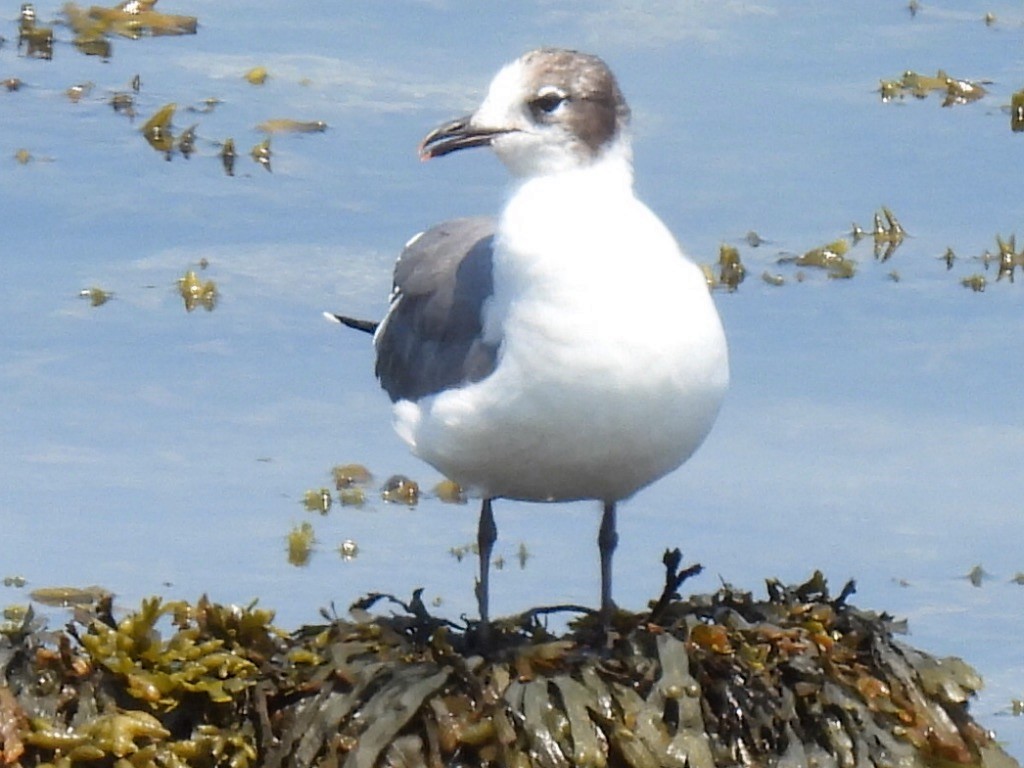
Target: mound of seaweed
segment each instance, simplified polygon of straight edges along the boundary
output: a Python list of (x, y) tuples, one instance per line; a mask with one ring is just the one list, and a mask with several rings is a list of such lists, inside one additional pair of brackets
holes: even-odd
[[(678, 552), (666, 554), (666, 589), (645, 613), (618, 612), (609, 628), (586, 612), (560, 637), (546, 631), (543, 608), (494, 623), (486, 655), (477, 648), (478, 629), (432, 617), (415, 594), (410, 604), (376, 594), (352, 607), (352, 620), (337, 618), (287, 634), (274, 627), (270, 610), (152, 599), (119, 620), (112, 615), (109, 598), (76, 613), (64, 630), (48, 631), (30, 614), (0, 635), (0, 765), (138, 768), (164, 766), (316, 766), (432, 768), (447, 765), (674, 767), (757, 766), (864, 768), (868, 766), (1018, 766), (969, 715), (968, 702), (982, 682), (960, 659), (938, 659), (893, 639), (901, 627), (889, 617), (849, 605), (852, 583), (832, 598), (820, 572), (803, 584), (788, 587), (770, 579), (765, 600), (727, 586), (712, 594), (679, 598), (678, 585), (697, 568), (680, 571)], [(399, 607), (389, 615), (370, 615), (367, 609), (384, 599)]]

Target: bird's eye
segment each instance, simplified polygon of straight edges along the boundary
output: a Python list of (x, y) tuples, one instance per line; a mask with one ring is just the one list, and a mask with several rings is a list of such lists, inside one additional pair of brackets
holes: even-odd
[(550, 115), (562, 104), (569, 98), (562, 90), (555, 88), (546, 88), (541, 90), (535, 98), (530, 101), (530, 107), (535, 115), (545, 114)]

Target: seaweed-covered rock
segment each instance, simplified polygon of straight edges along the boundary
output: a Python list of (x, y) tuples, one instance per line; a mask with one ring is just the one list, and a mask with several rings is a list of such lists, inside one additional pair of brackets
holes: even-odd
[[(337, 618), (286, 635), (272, 626), (269, 610), (146, 600), (140, 611), (115, 621), (107, 599), (91, 610), (79, 608), (65, 630), (49, 633), (29, 614), (0, 639), (0, 765), (179, 766), (340, 766), (356, 768), (468, 765), (710, 768), (737, 765), (855, 768), (962, 764), (1006, 768), (1017, 765), (969, 715), (968, 702), (982, 682), (960, 659), (938, 659), (895, 640), (899, 625), (889, 617), (850, 606), (851, 584), (832, 598), (820, 573), (802, 585), (786, 586), (770, 580), (764, 600), (726, 586), (714, 594), (678, 598), (677, 587), (695, 568), (680, 572), (678, 553), (666, 555), (668, 579), (662, 596), (644, 613), (618, 612), (609, 628), (584, 611), (563, 637), (546, 631), (541, 608), (494, 624), (486, 654), (477, 646), (477, 629), (430, 616), (417, 595), (408, 604), (377, 594), (353, 606), (351, 621)], [(388, 616), (368, 614), (368, 609), (384, 598), (402, 607)]]

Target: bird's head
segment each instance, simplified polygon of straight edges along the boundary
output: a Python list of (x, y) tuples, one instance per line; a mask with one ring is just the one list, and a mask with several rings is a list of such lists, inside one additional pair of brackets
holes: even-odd
[(613, 150), (628, 153), (628, 127), (630, 112), (612, 72), (599, 57), (570, 50), (546, 48), (529, 52), (500, 70), (491, 83), (486, 98), (473, 114), (444, 123), (429, 133), (420, 144), (420, 157), (425, 160), (466, 148), (490, 146), (515, 176), (528, 177), (586, 166)]

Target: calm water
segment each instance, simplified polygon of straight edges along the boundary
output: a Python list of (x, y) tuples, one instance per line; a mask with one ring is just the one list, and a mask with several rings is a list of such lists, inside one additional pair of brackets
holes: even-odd
[[(723, 241), (738, 245), (751, 275), (737, 293), (716, 295), (731, 343), (734, 384), (715, 432), (689, 465), (623, 505), (616, 591), (619, 603), (636, 609), (660, 590), (660, 552), (677, 545), (707, 568), (692, 588), (713, 590), (721, 579), (756, 590), (767, 575), (795, 581), (822, 567), (836, 586), (855, 576), (858, 604), (910, 618), (911, 642), (937, 653), (962, 655), (981, 670), (989, 686), (974, 708), (1019, 757), (1024, 756), (1024, 720), (1008, 715), (1011, 699), (1024, 697), (1024, 588), (1009, 581), (1024, 565), (1022, 522), (1024, 423), (1017, 385), (1024, 286), (990, 280), (984, 294), (964, 289), (959, 280), (985, 269), (978, 257), (1023, 221), (1018, 182), (1024, 138), (1009, 131), (1009, 95), (1024, 85), (1024, 15), (1014, 3), (927, 2), (914, 19), (903, 2), (529, 2), (481, 13), (478, 5), (440, 0), (378, 4), (162, 1), (161, 10), (199, 16), (197, 36), (116, 41), (109, 62), (79, 55), (61, 28), (52, 62), (17, 56), (16, 2), (6, 9), (0, 75), (25, 82), (18, 92), (0, 91), (0, 320), (1, 572), (28, 578), (27, 590), (3, 590), (4, 603), (49, 584), (104, 584), (126, 608), (148, 594), (247, 602), (258, 596), (286, 627), (310, 621), (333, 599), (340, 609), (371, 589), (407, 595), (418, 585), (450, 615), (472, 611), (473, 563), (448, 554), (474, 538), (476, 508), (426, 500), (414, 509), (381, 503), (312, 516), (299, 503), (305, 490), (328, 484), (332, 464), (361, 461), (379, 476), (407, 473), (428, 489), (439, 476), (409, 456), (389, 428), (389, 403), (374, 384), (369, 338), (322, 322), (322, 309), (376, 318), (385, 310), (392, 260), (409, 235), (444, 217), (496, 211), (504, 197), (504, 171), (485, 151), (419, 164), (414, 145), (437, 122), (472, 109), (499, 65), (542, 43), (600, 52), (612, 65), (634, 109), (638, 189), (697, 260), (711, 263)], [(493, 580), (493, 606), (499, 614), (542, 602), (597, 602), (596, 510), (589, 504), (553, 506), (497, 505), (503, 569)], [(911, 235), (887, 263), (877, 263), (867, 240), (850, 251), (860, 268), (854, 280), (830, 280), (811, 269), (799, 285), (779, 254), (805, 252), (870, 223), (886, 204)], [(957, 78), (992, 81), (981, 102), (942, 109), (940, 96), (881, 104), (877, 85), (910, 69), (930, 75), (941, 67)], [(198, 124), (197, 156), (166, 161), (139, 136), (141, 122), (167, 102), (177, 102), (176, 129)], [(275, 136), (271, 174), (248, 158), (258, 123), (271, 117), (327, 121), (325, 134)], [(214, 311), (185, 312), (175, 281), (205, 258), (223, 297)], [(306, 569), (286, 562), (285, 535), (303, 520), (314, 524), (319, 545)], [(108, 99), (140, 74), (136, 121), (113, 112)], [(225, 176), (216, 153), (229, 135), (240, 150), (235, 177)], [(94, 309), (77, 292), (94, 284), (116, 293), (108, 304)], [(251, 86), (241, 74), (259, 64), (271, 72), (265, 86)], [(359, 543), (359, 557), (344, 563), (334, 549), (348, 537)], [(991, 576), (979, 588), (961, 577), (979, 563)], [(65, 97), (69, 85), (94, 84), (77, 104)], [(741, 240), (749, 229), (770, 241), (755, 250)], [(766, 269), (789, 278), (781, 288), (760, 281)], [(222, 101), (211, 113), (187, 112), (211, 96)], [(950, 272), (938, 258), (951, 246), (960, 258)], [(57, 3), (36, 6), (43, 21), (57, 14)], [(524, 570), (515, 560), (521, 542), (531, 554)], [(36, 159), (20, 166), (13, 155), (24, 147)]]

